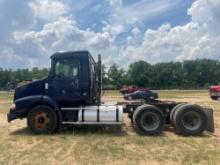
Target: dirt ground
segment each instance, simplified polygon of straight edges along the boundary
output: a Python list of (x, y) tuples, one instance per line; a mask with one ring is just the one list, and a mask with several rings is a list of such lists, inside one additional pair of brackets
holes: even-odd
[[(158, 91), (161, 99), (166, 100), (193, 102), (203, 106), (214, 108), (215, 126), (215, 133), (211, 134), (206, 132), (203, 135), (195, 137), (185, 137), (175, 134), (172, 127), (167, 127), (165, 131), (162, 135), (154, 137), (150, 136), (140, 136), (135, 133), (126, 114), (124, 117), (124, 121), (123, 132), (119, 132), (115, 127), (80, 127), (65, 129), (58, 133), (50, 135), (33, 135), (26, 126), (26, 120), (16, 120), (9, 124), (6, 119), (6, 114), (12, 101), (12, 94), (8, 93), (0, 93), (0, 164), (75, 164), (160, 164), (220, 164), (220, 101), (213, 101), (210, 99), (206, 90), (164, 90), (162, 91)], [(118, 91), (106, 91), (102, 99), (104, 102), (110, 102), (123, 101), (123, 98)]]

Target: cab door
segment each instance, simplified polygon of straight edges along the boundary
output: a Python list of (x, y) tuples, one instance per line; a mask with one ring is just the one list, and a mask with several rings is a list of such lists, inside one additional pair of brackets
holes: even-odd
[(52, 98), (58, 102), (60, 106), (68, 106), (75, 101), (80, 100), (82, 96), (81, 92), (80, 79), (80, 75), (81, 67), (80, 63), (81, 63), (79, 58), (75, 58), (71, 57), (72, 58), (59, 58), (55, 60), (53, 65), (54, 70), (53, 77), (51, 80), (49, 87), (49, 94)]

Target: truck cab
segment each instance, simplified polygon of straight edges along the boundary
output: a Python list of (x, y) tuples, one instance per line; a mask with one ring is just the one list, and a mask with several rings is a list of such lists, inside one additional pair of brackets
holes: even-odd
[(56, 53), (51, 56), (51, 68), (50, 73), (45, 84), (45, 94), (53, 100), (61, 107), (79, 106), (84, 105), (95, 104), (98, 100), (98, 90), (97, 69), (97, 65), (92, 57), (88, 51), (79, 51), (81, 52), (76, 52)]
[[(53, 109), (58, 111), (62, 108), (69, 107), (76, 107), (94, 105), (98, 105), (100, 102), (101, 87), (101, 83), (99, 71), (101, 67), (100, 62), (96, 63), (88, 51), (75, 51), (73, 52), (57, 52), (51, 56), (51, 68), (48, 76), (40, 80), (35, 81), (19, 87), (15, 89), (14, 98), (14, 103), (10, 109), (10, 113), (8, 115), (8, 120), (9, 122), (15, 119), (28, 117), (30, 110), (37, 106), (42, 105), (47, 106)], [(64, 115), (61, 117), (68, 118), (70, 115), (74, 122), (77, 119), (78, 112), (76, 111), (69, 114)]]

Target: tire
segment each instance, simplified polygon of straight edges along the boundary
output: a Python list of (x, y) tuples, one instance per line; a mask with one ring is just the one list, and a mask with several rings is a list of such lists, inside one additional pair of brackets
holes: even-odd
[(211, 99), (214, 100), (218, 100), (219, 97), (217, 96), (211, 96)]
[(181, 106), (174, 112), (173, 116), (173, 120), (177, 133), (179, 133), (185, 136), (189, 136), (198, 135), (202, 133), (205, 129), (207, 124), (207, 118), (205, 113), (200, 106), (199, 106), (195, 104), (186, 104)]
[(182, 103), (178, 104), (171, 110), (170, 115), (170, 121), (172, 126), (174, 126), (174, 121), (173, 117), (176, 110), (178, 109), (183, 105), (185, 105), (185, 103)]
[(149, 105), (143, 105), (141, 106), (140, 106), (134, 111), (133, 116), (133, 120), (134, 128), (137, 132), (138, 133), (142, 135), (158, 135), (162, 133), (164, 129), (165, 125), (165, 118), (162, 113), (157, 107)]
[(31, 131), (36, 134), (49, 134), (54, 132), (57, 127), (57, 115), (53, 109), (48, 106), (44, 105), (40, 105), (31, 109), (28, 115), (27, 120), (27, 124)]

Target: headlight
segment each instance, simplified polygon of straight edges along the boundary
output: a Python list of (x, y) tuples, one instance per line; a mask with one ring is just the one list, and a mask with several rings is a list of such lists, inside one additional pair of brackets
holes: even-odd
[(16, 109), (16, 105), (17, 104), (13, 103), (10, 108), (10, 110), (15, 110)]

